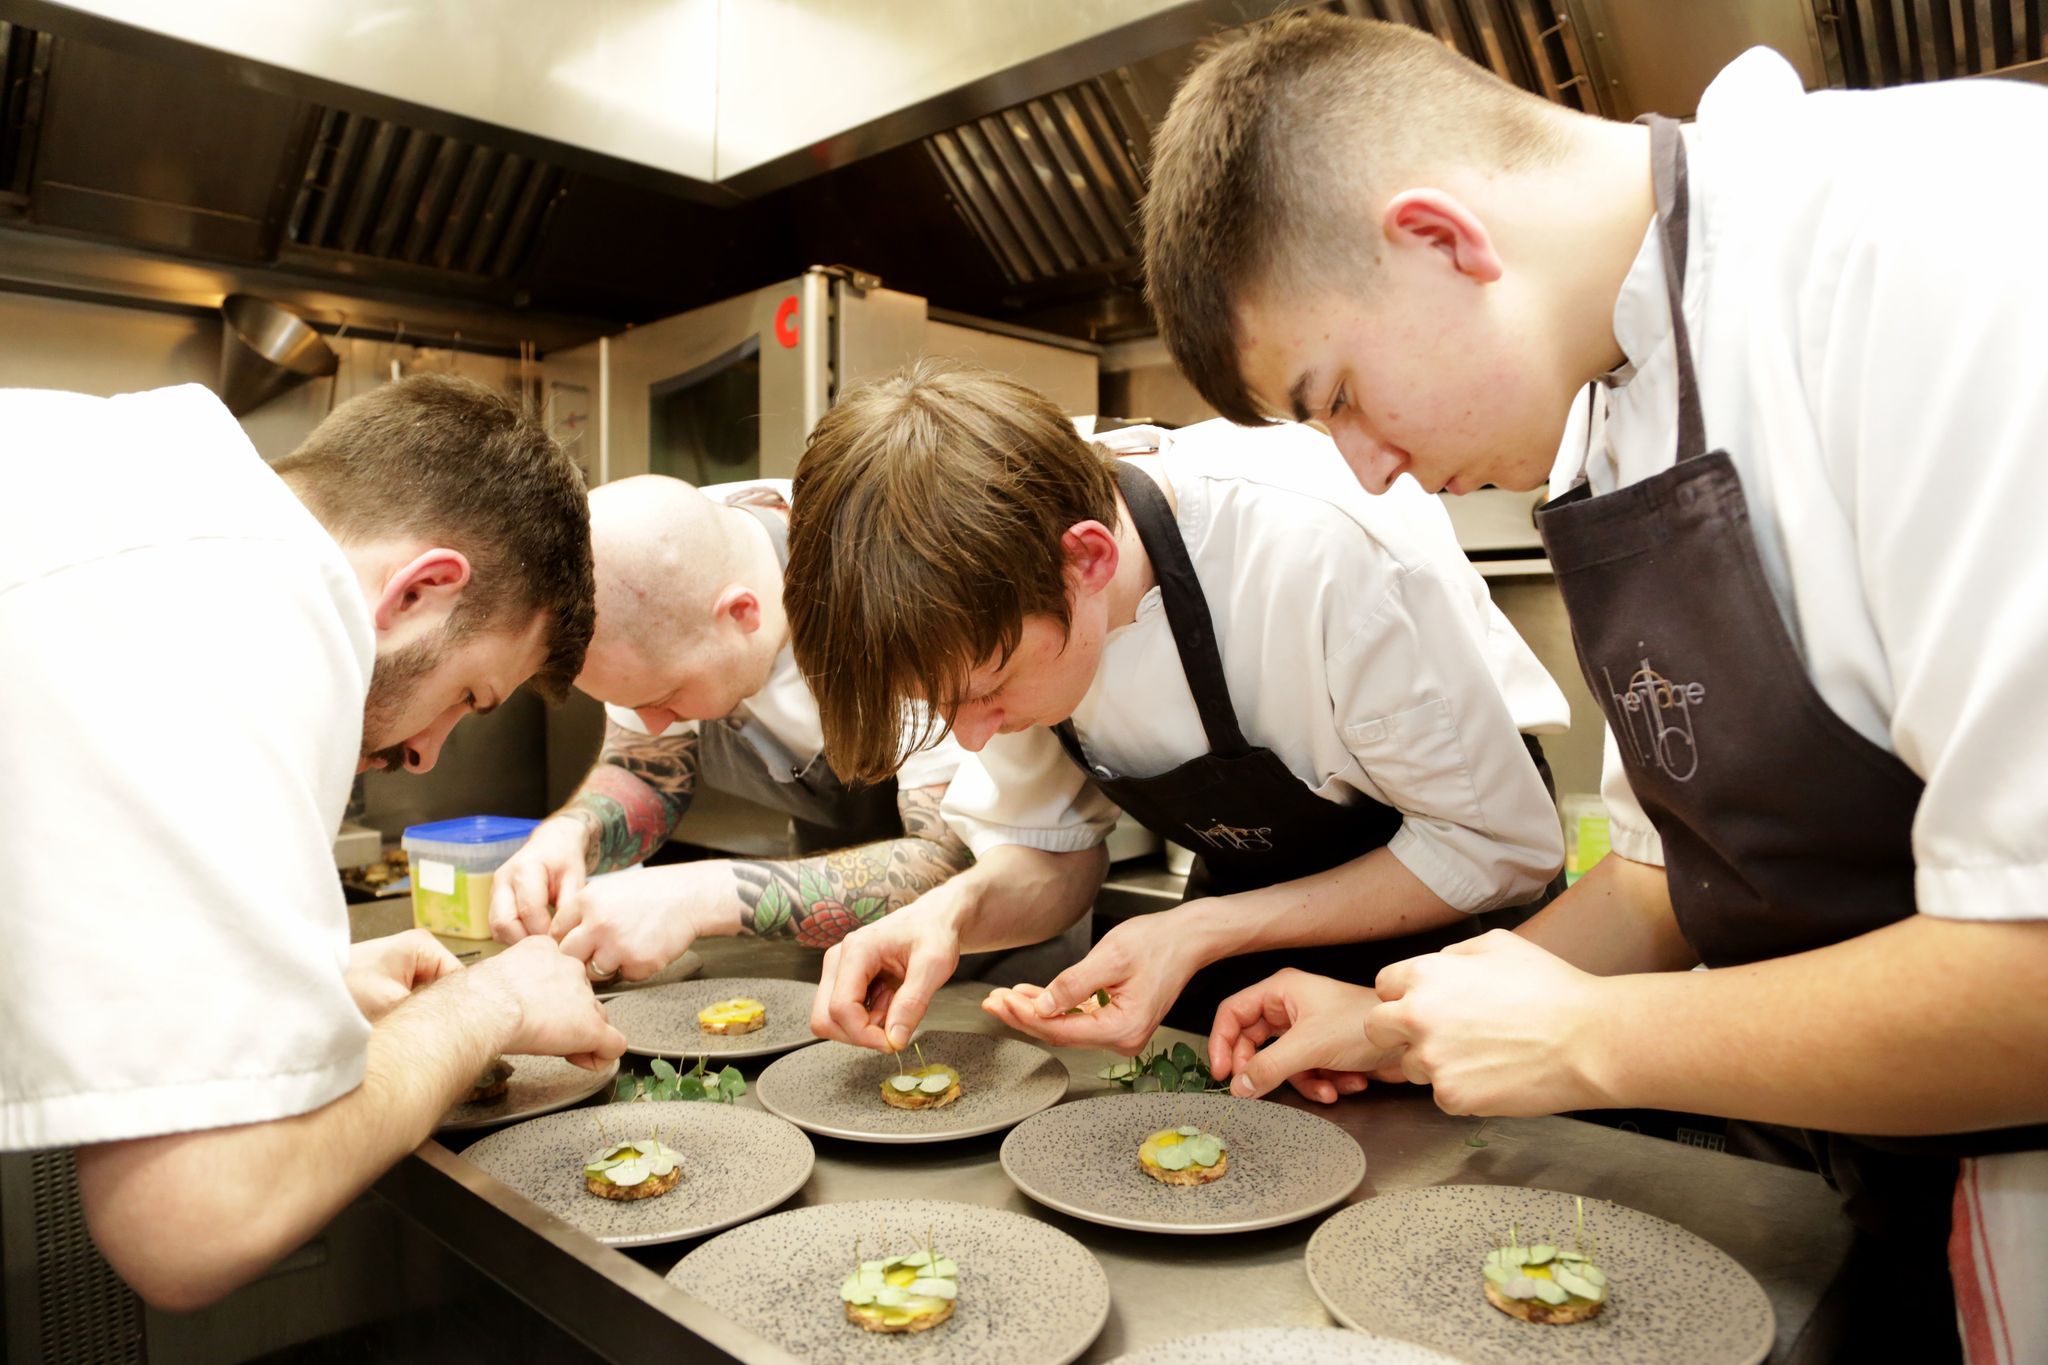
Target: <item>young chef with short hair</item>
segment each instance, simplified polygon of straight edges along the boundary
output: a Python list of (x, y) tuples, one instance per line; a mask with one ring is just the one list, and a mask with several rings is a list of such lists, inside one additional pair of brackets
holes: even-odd
[(66, 393), (0, 390), (9, 512), (0, 541), (0, 843), (9, 883), (0, 911), (0, 1149), (73, 1148), (87, 1226), (112, 1265), (152, 1305), (185, 1310), (211, 1303), (307, 1239), (387, 1168), (419, 1144), (496, 1053), (562, 1054), (593, 1068), (624, 1050), (577, 963), (544, 938), (465, 970), (423, 930), (352, 947), (331, 845), (355, 774), (373, 765), (428, 771), (453, 725), (529, 682), (554, 695), (577, 673), (592, 624), (590, 549), (581, 473), (511, 400), (474, 382), (432, 374), (380, 387), (337, 408), (295, 452), (267, 468), (221, 402), (196, 385), (104, 399)]
[[(814, 1021), (820, 1032), (872, 1047), (901, 1046), (962, 951), (1041, 941), (1086, 914), (1104, 872), (1103, 842), (1120, 809), (1201, 856), (1182, 906), (1122, 923), (1048, 987), (996, 992), (990, 1009), (1044, 1039), (1137, 1051), (1171, 1009), (1205, 1027), (1217, 999), (1270, 968), (1243, 955), (1397, 939), (1320, 955), (1362, 981), (1425, 931), (1450, 942), (1542, 896), (1563, 861), (1559, 824), (1532, 731), (1563, 729), (1568, 706), (1459, 551), (1442, 507), (1411, 485), (1364, 497), (1324, 437), (1301, 428), (1248, 433), (1217, 421), (1178, 432), (1132, 428), (1110, 438), (1121, 456), (1085, 441), (1042, 395), (995, 374), (928, 363), (842, 399), (815, 431), (797, 473), (787, 598), (796, 653), (819, 700), (828, 751), (846, 772), (877, 777), (902, 760), (901, 709), (928, 702), (974, 757), (957, 774), (944, 813), (976, 853), (976, 866), (828, 952)], [(1065, 1017), (1100, 988), (1111, 995), (1106, 1009)]]
[[(1414, 29), (1297, 15), (1221, 47), (1189, 76), (1161, 133), (1146, 212), (1148, 270), (1163, 337), (1199, 391), (1231, 419), (1321, 421), (1368, 489), (1408, 472), (1429, 488), (1551, 487), (1539, 523), (1573, 626), (1583, 669), (1612, 729), (1606, 787), (1616, 852), (1518, 935), (1491, 935), (1383, 972), (1375, 999), (1294, 976), (1245, 993), (1219, 1022), (1212, 1058), (1257, 1094), (1294, 1066), (1364, 1067), (1392, 1047), (1453, 1113), (1530, 1114), (1608, 1105), (1682, 1109), (1800, 1127), (1900, 1287), (1871, 1318), (1887, 1349), (1931, 1360), (1958, 1350), (1939, 1257), (1948, 1248), (1969, 1355), (1988, 1362), (2048, 1356), (2048, 1295), (2014, 1292), (2048, 1232), (2048, 786), (2048, 729), (2032, 719), (2048, 675), (2039, 463), (2048, 446), (2048, 277), (2031, 255), (2048, 236), (2048, 178), (2019, 173), (2048, 141), (2048, 91), (1990, 80), (1809, 96), (1784, 60), (1759, 49), (1730, 64), (1704, 93), (1694, 126), (1610, 124), (1516, 91)], [(1289, 1025), (1308, 1042), (1251, 1050)]]

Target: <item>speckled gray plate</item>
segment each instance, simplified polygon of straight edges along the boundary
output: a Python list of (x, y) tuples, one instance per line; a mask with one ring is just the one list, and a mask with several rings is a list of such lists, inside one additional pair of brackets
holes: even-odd
[[(628, 1050), (637, 1054), (670, 1058), (708, 1056), (724, 1061), (780, 1053), (818, 1041), (809, 1028), (810, 1008), (817, 989), (814, 983), (752, 978), (715, 978), (683, 982), (634, 991), (605, 1000), (608, 1019), (626, 1037)], [(751, 1033), (721, 1036), (704, 1032), (696, 1018), (702, 1008), (737, 996), (760, 1000), (767, 1008), (764, 1027)]]
[(513, 1067), (506, 1095), (494, 1101), (456, 1105), (446, 1112), (437, 1128), (441, 1130), (461, 1130), (500, 1125), (564, 1109), (608, 1087), (620, 1070), (616, 1060), (592, 1072), (555, 1057), (517, 1055), (505, 1058)]
[(1353, 1331), (1325, 1328), (1246, 1328), (1186, 1337), (1113, 1359), (1108, 1365), (1459, 1365), (1457, 1359), (1413, 1343)]
[(1566, 1193), (1513, 1187), (1451, 1185), (1379, 1195), (1346, 1209), (1317, 1228), (1306, 1253), (1310, 1283), (1334, 1316), (1351, 1327), (1430, 1345), (1482, 1365), (1528, 1362), (1610, 1365), (1685, 1360), (1691, 1365), (1752, 1365), (1767, 1358), (1775, 1336), (1774, 1312), (1760, 1284), (1726, 1253), (1680, 1226), (1605, 1200), (1585, 1200), (1586, 1225), (1612, 1289), (1605, 1311), (1586, 1323), (1557, 1326), (1521, 1322), (1490, 1306), (1483, 1294), (1482, 1259), (1517, 1224), (1523, 1245), (1535, 1238), (1572, 1246), (1574, 1199)]
[[(1326, 1119), (1272, 1102), (1238, 1099), (1226, 1095), (1142, 1093), (1103, 1096), (1060, 1106), (1019, 1125), (1001, 1145), (1002, 1168), (1023, 1193), (1045, 1205), (1093, 1222), (1143, 1231), (1192, 1234), (1230, 1233), (1277, 1226), (1314, 1215), (1342, 1201), (1364, 1179), (1365, 1154), (1352, 1137)], [(1143, 1174), (1137, 1162), (1137, 1149), (1153, 1131), (1194, 1124), (1225, 1139), (1230, 1163), (1224, 1177), (1208, 1185), (1172, 1187)]]
[[(1001, 1131), (1059, 1102), (1067, 1092), (1070, 1075), (1059, 1060), (1035, 1044), (973, 1033), (937, 1031), (916, 1035), (926, 1061), (953, 1066), (961, 1075), (961, 1097), (943, 1108), (904, 1110), (889, 1106), (880, 1097), (879, 1085), (898, 1068), (894, 1058), (834, 1041), (778, 1060), (763, 1071), (754, 1085), (762, 1106), (815, 1134), (880, 1143), (911, 1143), (950, 1140)], [(904, 1053), (904, 1063), (915, 1066), (914, 1054)]]
[(654, 975), (640, 981), (613, 980), (605, 983), (594, 983), (593, 991), (602, 999), (684, 981), (697, 975), (703, 968), (703, 959), (693, 950), (689, 950)]
[[(764, 1218), (710, 1240), (684, 1258), (668, 1273), (668, 1280), (806, 1361), (845, 1363), (990, 1361), (1061, 1365), (1084, 1352), (1108, 1320), (1109, 1290), (1105, 1272), (1092, 1254), (1073, 1238), (1035, 1219), (1006, 1211), (945, 1201), (903, 1200), (812, 1206)], [(864, 1259), (914, 1250), (931, 1230), (936, 1250), (960, 1265), (958, 1306), (950, 1320), (921, 1333), (873, 1334), (846, 1320), (837, 1289), (854, 1266), (856, 1238)]]
[[(815, 1155), (807, 1136), (774, 1116), (715, 1102), (634, 1102), (550, 1115), (489, 1135), (467, 1149), (463, 1156), (508, 1186), (608, 1246), (642, 1246), (690, 1238), (726, 1228), (774, 1208), (800, 1189), (809, 1178)], [(605, 1143), (651, 1132), (683, 1155), (683, 1180), (669, 1194), (638, 1201), (612, 1201), (591, 1194), (583, 1187), (582, 1164)]]

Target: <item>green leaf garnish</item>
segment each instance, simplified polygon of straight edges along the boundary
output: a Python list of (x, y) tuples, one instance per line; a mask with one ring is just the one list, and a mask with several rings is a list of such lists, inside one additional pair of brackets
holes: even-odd
[(1185, 1043), (1178, 1043), (1162, 1052), (1141, 1052), (1136, 1058), (1115, 1058), (1097, 1073), (1101, 1078), (1135, 1092), (1159, 1091), (1197, 1093), (1225, 1090), (1225, 1086), (1214, 1079), (1201, 1055)]
[(717, 1073), (708, 1072), (708, 1057), (700, 1057), (694, 1067), (685, 1073), (658, 1057), (651, 1062), (652, 1076), (620, 1075), (614, 1091), (614, 1102), (648, 1101), (652, 1102), (707, 1101), (731, 1103), (746, 1092), (746, 1082), (737, 1069), (729, 1065)]

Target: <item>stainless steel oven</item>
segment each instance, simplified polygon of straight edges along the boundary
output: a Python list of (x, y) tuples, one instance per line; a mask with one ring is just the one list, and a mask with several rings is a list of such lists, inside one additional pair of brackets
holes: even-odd
[(874, 277), (840, 267), (815, 267), (796, 277), (547, 357), (557, 429), (574, 440), (594, 484), (649, 471), (703, 483), (792, 475), (807, 435), (838, 394), (927, 354), (971, 360), (1011, 373), (1046, 391), (1072, 415), (1097, 411), (1098, 346), (929, 309), (922, 297), (883, 288)]

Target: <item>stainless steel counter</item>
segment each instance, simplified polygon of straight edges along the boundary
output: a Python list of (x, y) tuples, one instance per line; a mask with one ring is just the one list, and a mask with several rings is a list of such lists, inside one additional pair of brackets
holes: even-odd
[[(1562, 1189), (1613, 1200), (1681, 1224), (1729, 1252), (1763, 1283), (1778, 1316), (1776, 1362), (1826, 1359), (1832, 1330), (1815, 1312), (1846, 1260), (1852, 1235), (1832, 1193), (1817, 1176), (1569, 1119), (1457, 1120), (1438, 1111), (1424, 1092), (1386, 1086), (1331, 1108), (1281, 1100), (1331, 1118), (1357, 1139), (1367, 1155), (1367, 1174), (1352, 1201), (1391, 1190), (1446, 1183), (1485, 1183)], [(786, 1207), (887, 1196), (903, 1188), (892, 1172), (912, 1169), (931, 1196), (1014, 1210), (1058, 1226), (1090, 1248), (1107, 1270), (1113, 1299), (1109, 1324), (1083, 1360), (1095, 1362), (1193, 1332), (1250, 1325), (1333, 1325), (1310, 1287), (1301, 1259), (1318, 1219), (1257, 1233), (1220, 1237), (1167, 1237), (1104, 1228), (1044, 1209), (1019, 1194), (1000, 1169), (1000, 1134), (953, 1143), (896, 1148), (814, 1137), (818, 1160), (811, 1179)], [(622, 1252), (602, 1248), (431, 1141), (380, 1185), (379, 1191), (538, 1310), (612, 1360), (674, 1360), (679, 1349), (694, 1349), (693, 1359), (785, 1360), (785, 1355), (660, 1279), (695, 1243)], [(701, 942), (707, 976), (815, 977), (816, 954), (787, 945), (734, 939)], [(927, 1021), (931, 1027), (1006, 1033), (977, 1007), (986, 988), (959, 982), (943, 989)], [(1074, 1078), (1070, 1099), (1111, 1089), (1096, 1077), (1105, 1054), (1058, 1049)], [(751, 1080), (759, 1064), (741, 1064)]]

